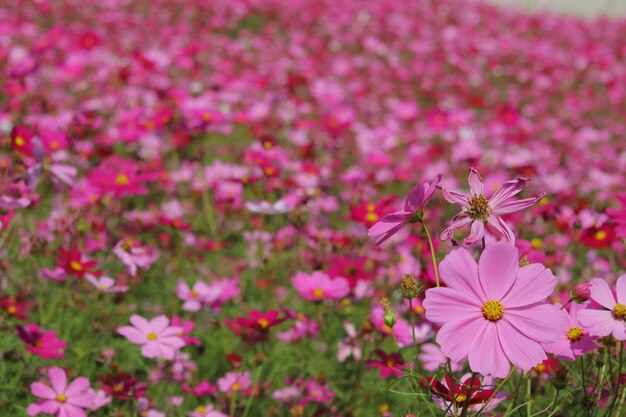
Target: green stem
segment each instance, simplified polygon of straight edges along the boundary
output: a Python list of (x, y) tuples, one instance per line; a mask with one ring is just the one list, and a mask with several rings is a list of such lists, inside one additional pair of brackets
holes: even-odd
[[(476, 372), (473, 372), (472, 375), (469, 385), (466, 392), (466, 396), (462, 411), (460, 417), (466, 417), (469, 409), (469, 402), (471, 398), (472, 390), (473, 386), (476, 376)], [(461, 383), (463, 383), (462, 380)]]
[(411, 367), (414, 368), (416, 367), (417, 359), (419, 353), (418, 350), (418, 346), (416, 342), (415, 330), (414, 317), (414, 311), (412, 307), (412, 299), (409, 299), (410, 315), (410, 320), (412, 336), (412, 341), (414, 348), (415, 351), (414, 356)]
[(422, 225), (426, 234), (429, 244), (431, 255), (432, 260), (435, 273), (436, 282), (436, 286), (439, 287), (440, 285), (438, 266), (436, 259), (434, 248), (430, 234), (428, 229), (425, 223), (422, 223)]

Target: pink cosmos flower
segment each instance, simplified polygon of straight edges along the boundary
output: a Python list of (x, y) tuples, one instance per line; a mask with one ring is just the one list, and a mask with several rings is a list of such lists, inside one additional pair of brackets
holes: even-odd
[(325, 299), (339, 299), (345, 297), (350, 291), (348, 280), (342, 277), (330, 278), (326, 273), (319, 271), (315, 271), (311, 275), (301, 272), (297, 273), (291, 280), (297, 292), (305, 299), (311, 301), (321, 301)]
[(560, 338), (554, 343), (544, 345), (546, 352), (551, 353), (561, 359), (568, 360), (573, 360), (589, 351), (594, 349), (596, 345), (589, 335), (587, 331), (583, 329), (577, 318), (578, 312), (586, 308), (588, 303), (583, 304), (571, 303), (568, 311), (561, 310), (567, 318), (567, 326), (562, 330)]
[(228, 417), (227, 415), (215, 409), (214, 404), (208, 404), (204, 406), (204, 405), (199, 406), (194, 410), (188, 413), (188, 417)]
[(26, 350), (42, 358), (47, 360), (64, 357), (63, 350), (67, 347), (67, 343), (65, 341), (58, 339), (57, 333), (53, 331), (47, 330), (42, 331), (36, 324), (29, 324), (25, 326), (17, 326), (18, 337), (27, 345)]
[(117, 329), (117, 332), (128, 339), (131, 343), (135, 344), (142, 345), (141, 354), (148, 358), (163, 358), (168, 360), (172, 360), (179, 349), (186, 344), (178, 335), (182, 333), (182, 329), (179, 327), (170, 326), (168, 318), (164, 315), (158, 316), (149, 321), (138, 315), (132, 315), (130, 321), (133, 326), (124, 326)]
[(606, 282), (602, 279), (596, 278), (591, 281), (591, 299), (601, 305), (604, 309), (585, 309), (578, 312), (577, 317), (579, 321), (589, 333), (590, 336), (594, 336), (603, 337), (612, 334), (615, 339), (622, 341), (626, 340), (626, 274), (619, 277), (616, 286), (616, 297)]
[(119, 241), (115, 246), (113, 250), (114, 253), (126, 267), (129, 274), (135, 276), (138, 268), (147, 269), (159, 258), (159, 252), (157, 249), (146, 246), (142, 246), (136, 241), (130, 238), (126, 238)]
[[(419, 360), (421, 361), (424, 369), (430, 372), (434, 372), (438, 370), (441, 365), (446, 364), (448, 359), (446, 355), (442, 352), (439, 346), (433, 343), (426, 343), (421, 346), (421, 352), (418, 356)], [(454, 372), (460, 371), (462, 369), (462, 365), (455, 362), (451, 362), (451, 370)]]
[(81, 377), (74, 379), (68, 386), (66, 373), (63, 369), (56, 367), (48, 368), (47, 372), (52, 388), (40, 382), (31, 383), (31, 393), (38, 397), (43, 398), (43, 400), (32, 404), (28, 407), (27, 412), (30, 416), (34, 416), (40, 413), (54, 414), (58, 417), (86, 417), (85, 409), (91, 409), (93, 402), (93, 395), (90, 391), (89, 380), (85, 377)]
[(513, 232), (500, 216), (520, 211), (533, 205), (543, 198), (544, 193), (534, 197), (520, 200), (510, 200), (525, 188), (530, 179), (522, 177), (508, 181), (501, 185), (495, 193), (488, 199), (484, 194), (483, 180), (474, 168), (470, 168), (469, 180), (470, 192), (469, 196), (453, 191), (441, 188), (445, 199), (451, 203), (461, 205), (463, 210), (453, 217), (452, 223), (440, 236), (442, 240), (450, 239), (456, 230), (471, 224), (470, 235), (464, 239), (464, 245), (470, 245), (483, 239), (486, 225), (497, 236), (503, 237), (510, 242), (515, 242), (515, 236)]
[(221, 289), (217, 286), (210, 286), (201, 280), (196, 281), (192, 287), (190, 288), (184, 280), (178, 280), (176, 288), (176, 294), (180, 299), (184, 301), (183, 310), (193, 312), (199, 311), (203, 305), (214, 303), (219, 297), (221, 293)]
[(249, 370), (244, 372), (229, 372), (222, 377), (218, 379), (217, 384), (218, 388), (220, 392), (236, 394), (237, 393), (248, 390), (251, 385), (250, 374)]
[(369, 229), (368, 235), (378, 237), (376, 241), (375, 245), (379, 245), (388, 239), (400, 230), (404, 225), (420, 221), (425, 204), (431, 199), (443, 175), (439, 174), (431, 183), (421, 183), (416, 185), (410, 190), (405, 202), (404, 209), (399, 211), (388, 214), (383, 217)]
[(558, 307), (543, 302), (554, 291), (557, 281), (553, 274), (541, 264), (530, 264), (519, 268), (518, 252), (514, 245), (506, 241), (487, 245), (478, 264), (466, 249), (460, 248), (453, 251), (440, 263), (441, 280), (448, 286), (428, 289), (423, 303), (427, 319), (434, 323), (442, 325), (436, 339), (443, 352), (455, 362), (461, 362), (468, 359), (471, 369), (482, 374), (503, 378), (509, 373), (510, 362), (521, 369), (528, 370), (547, 358), (541, 344), (557, 341), (567, 324), (566, 319)]
[(105, 276), (98, 278), (90, 274), (86, 274), (86, 280), (92, 284), (98, 291), (106, 293), (123, 293), (128, 291), (129, 287), (127, 286), (116, 286), (113, 278)]
[(358, 341), (358, 335), (356, 330), (353, 324), (348, 321), (344, 321), (343, 325), (348, 337), (343, 339), (339, 342), (339, 346), (337, 354), (337, 360), (340, 362), (344, 362), (349, 356), (353, 357), (355, 361), (360, 361), (362, 357), (362, 351), (360, 345)]

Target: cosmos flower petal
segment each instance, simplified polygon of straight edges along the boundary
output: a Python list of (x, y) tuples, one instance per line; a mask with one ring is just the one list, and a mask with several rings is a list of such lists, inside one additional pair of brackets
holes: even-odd
[(476, 261), (466, 249), (462, 248), (458, 248), (451, 251), (439, 265), (439, 271), (443, 282), (449, 287), (457, 290), (463, 293), (470, 294), (475, 294), (480, 301), (486, 301), (486, 296), (482, 290), (478, 274), (478, 265)]
[(67, 387), (64, 393), (69, 397), (78, 394), (88, 389), (90, 385), (89, 379), (85, 377), (78, 377), (71, 382)]
[(502, 203), (514, 196), (524, 189), (527, 184), (530, 180), (529, 178), (520, 177), (513, 180), (507, 181), (501, 185), (491, 197), (489, 200), (489, 206), (493, 209), (491, 210), (496, 210)]
[(483, 375), (491, 375), (502, 379), (508, 375), (510, 368), (509, 360), (505, 354), (499, 339), (497, 325), (486, 320), (482, 319), (478, 321), (482, 324), (480, 325), (470, 344), (468, 339), (463, 342), (469, 345), (469, 364), (472, 371), (477, 372)]
[(518, 330), (527, 337), (541, 343), (548, 343), (556, 341), (559, 337), (564, 329), (568, 324), (568, 320), (565, 313), (555, 305), (547, 304), (542, 304), (531, 307), (519, 308), (508, 308), (505, 304), (504, 320), (506, 320)]
[(610, 311), (604, 310), (586, 309), (578, 312), (577, 318), (581, 324), (588, 332), (592, 336), (602, 337), (607, 336), (612, 332), (617, 322), (614, 320)]
[(117, 329), (117, 333), (125, 337), (132, 343), (137, 344), (141, 344), (146, 343), (147, 339), (147, 333), (142, 332), (136, 328), (131, 326), (123, 326)]
[(626, 274), (624, 274), (619, 277), (616, 284), (616, 289), (617, 299), (620, 304), (626, 305)]
[(595, 278), (590, 281), (591, 285), (591, 298), (598, 303), (604, 307), (611, 310), (615, 307), (616, 302), (612, 292), (609, 286), (605, 280), (599, 278)]
[(490, 214), (487, 218), (487, 223), (492, 228), (496, 235), (504, 238), (512, 243), (516, 242), (515, 241), (515, 236), (513, 232), (510, 228), (502, 218), (494, 214)]
[(436, 340), (441, 347), (442, 352), (454, 362), (461, 362), (467, 359), (471, 345), (475, 338), (482, 335), (481, 331), (488, 322), (481, 317), (477, 318), (472, 317), (448, 322), (440, 329), (437, 335)]
[(497, 324), (500, 337), (500, 342), (503, 349), (510, 362), (517, 367), (523, 370), (529, 370), (537, 365), (547, 358), (543, 348), (539, 343), (527, 337), (505, 320), (501, 320)]
[(464, 206), (469, 206), (468, 197), (458, 192), (446, 189), (442, 187), (441, 189), (445, 200), (449, 202), (449, 203), (458, 204)]
[(70, 397), (68, 395), (67, 403), (79, 407), (88, 408), (92, 406), (94, 397), (94, 395), (88, 392), (84, 392), (84, 393)]
[(484, 195), (484, 186), (483, 181), (480, 175), (474, 168), (470, 168), (470, 172), (468, 180), (470, 187), (470, 189), (472, 196), (479, 195)]
[(135, 314), (130, 317), (130, 323), (141, 331), (147, 333), (148, 333), (153, 330), (152, 329), (149, 322), (144, 318), (138, 315)]
[(542, 199), (546, 194), (540, 194), (534, 197), (520, 200), (514, 200), (507, 202), (502, 203), (496, 207), (492, 207), (492, 212), (497, 215), (501, 215), (513, 213), (520, 211), (532, 206)]
[(56, 394), (54, 390), (48, 386), (44, 384), (39, 382), (34, 382), (36, 383), (31, 384), (31, 393), (36, 396), (42, 398), (51, 400), (56, 398)]
[(481, 220), (476, 220), (471, 223), (470, 233), (463, 241), (464, 245), (469, 246), (479, 241), (484, 237), (484, 233), (485, 229), (484, 224)]
[(454, 231), (464, 227), (469, 224), (473, 221), (470, 217), (460, 217), (455, 216), (456, 219), (453, 220), (450, 226), (441, 233), (440, 238), (442, 240), (446, 240), (452, 237), (454, 233)]
[(151, 320), (150, 322), (150, 326), (154, 332), (158, 334), (159, 333), (165, 329), (166, 329), (169, 324), (169, 319), (164, 315), (159, 315)]
[(519, 266), (519, 262), (518, 251), (516, 247), (508, 242), (504, 241), (488, 245), (483, 252), (478, 263), (480, 282), (485, 294), (489, 300), (501, 300), (504, 296), (511, 288), (515, 282)]
[(377, 246), (381, 244), (390, 238), (397, 232), (403, 228), (406, 223), (404, 222), (400, 222), (395, 225), (380, 235), (380, 237), (376, 240), (375, 245)]
[(53, 367), (48, 370), (48, 374), (52, 387), (56, 393), (64, 393), (67, 385), (67, 376), (66, 372), (61, 368), (57, 367)]
[(502, 300), (507, 307), (519, 307), (544, 301), (554, 290), (557, 284), (557, 280), (550, 270), (537, 263), (533, 263), (519, 268), (516, 280), (510, 291), (506, 294)]
[(141, 351), (142, 355), (147, 358), (157, 358), (161, 356), (160, 344), (156, 342), (148, 342), (142, 346)]
[(467, 317), (474, 316), (477, 318), (481, 318), (481, 309), (482, 303), (475, 296), (464, 291), (459, 291), (452, 288), (438, 287), (427, 290), (425, 299), (423, 305), (427, 319), (434, 323), (441, 324), (458, 319), (458, 317)]

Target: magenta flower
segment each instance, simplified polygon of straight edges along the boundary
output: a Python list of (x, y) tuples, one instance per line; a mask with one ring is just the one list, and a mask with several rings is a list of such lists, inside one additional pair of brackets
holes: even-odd
[(587, 304), (580, 304), (574, 303), (570, 305), (568, 312), (561, 310), (567, 318), (567, 324), (562, 330), (560, 338), (554, 343), (544, 345), (546, 352), (551, 353), (561, 359), (568, 360), (574, 360), (579, 356), (583, 355), (589, 351), (593, 350), (596, 346), (595, 342), (591, 338), (586, 330), (582, 327), (577, 318), (578, 312), (587, 307)]
[(129, 274), (135, 276), (138, 268), (147, 269), (158, 259), (160, 254), (157, 249), (146, 246), (141, 246), (140, 243), (130, 238), (126, 238), (119, 241), (115, 246), (113, 250), (114, 253), (126, 267)]
[(461, 205), (463, 210), (452, 218), (452, 224), (439, 236), (443, 240), (450, 239), (456, 230), (470, 225), (470, 235), (464, 239), (464, 245), (470, 245), (483, 239), (486, 225), (497, 236), (502, 237), (511, 242), (515, 242), (515, 236), (513, 232), (500, 216), (520, 211), (533, 205), (543, 198), (544, 193), (534, 197), (520, 200), (510, 200), (525, 188), (530, 179), (522, 177), (505, 182), (498, 189), (489, 199), (484, 195), (483, 182), (479, 174), (474, 168), (470, 168), (469, 181), (471, 194), (467, 196), (460, 193), (442, 188), (443, 195), (448, 202)]
[(617, 281), (616, 288), (616, 298), (607, 283), (602, 279), (598, 278), (591, 280), (591, 299), (601, 305), (605, 309), (587, 309), (579, 311), (577, 317), (580, 322), (585, 328), (591, 336), (603, 337), (612, 334), (615, 339), (622, 341), (626, 340), (626, 275), (621, 275)]
[(63, 351), (67, 346), (66, 342), (58, 338), (57, 333), (49, 330), (42, 330), (35, 324), (29, 324), (25, 326), (17, 326), (18, 337), (27, 345), (26, 350), (46, 360), (65, 357)]
[(301, 272), (297, 273), (291, 280), (297, 292), (305, 299), (311, 301), (321, 301), (325, 299), (339, 299), (344, 297), (349, 293), (350, 289), (348, 281), (342, 277), (330, 278), (326, 273), (319, 271), (315, 271), (311, 275)]
[(541, 344), (557, 341), (567, 324), (566, 319), (558, 307), (544, 302), (558, 284), (553, 274), (541, 264), (530, 264), (520, 268), (517, 248), (508, 242), (500, 242), (486, 246), (478, 264), (466, 249), (460, 248), (453, 251), (440, 263), (441, 280), (448, 286), (428, 289), (423, 303), (428, 321), (442, 325), (436, 339), (444, 354), (457, 363), (468, 359), (472, 371), (503, 378), (508, 374), (511, 363), (521, 369), (528, 370), (547, 358)]
[(248, 370), (244, 372), (230, 372), (226, 373), (223, 377), (217, 380), (217, 385), (220, 392), (236, 394), (240, 392), (245, 391), (249, 389), (251, 385), (250, 373)]
[(388, 214), (383, 217), (369, 229), (368, 235), (377, 237), (375, 245), (379, 245), (391, 237), (400, 230), (407, 224), (420, 221), (425, 204), (432, 198), (437, 186), (441, 180), (442, 175), (440, 174), (430, 183), (421, 183), (416, 185), (410, 190), (405, 202), (404, 209), (399, 211)]
[(117, 329), (117, 332), (128, 339), (131, 343), (135, 344), (142, 345), (141, 354), (148, 358), (163, 358), (168, 360), (172, 360), (179, 349), (186, 344), (178, 335), (182, 334), (182, 329), (179, 327), (170, 326), (168, 318), (164, 315), (158, 316), (149, 321), (138, 315), (132, 315), (130, 321), (133, 326), (124, 326)]
[(28, 407), (27, 412), (30, 416), (34, 416), (40, 413), (54, 414), (58, 417), (86, 417), (85, 409), (90, 409), (93, 404), (94, 395), (90, 391), (90, 385), (89, 380), (85, 377), (80, 377), (73, 380), (68, 386), (66, 373), (63, 369), (56, 367), (48, 368), (47, 372), (52, 388), (40, 382), (31, 383), (31, 393), (38, 397), (43, 398), (43, 400), (32, 404)]
[(196, 281), (191, 289), (183, 279), (177, 281), (176, 292), (177, 297), (184, 301), (183, 308), (184, 311), (197, 312), (206, 304), (210, 305), (218, 300), (222, 292), (221, 287), (213, 285), (211, 287), (201, 280)]

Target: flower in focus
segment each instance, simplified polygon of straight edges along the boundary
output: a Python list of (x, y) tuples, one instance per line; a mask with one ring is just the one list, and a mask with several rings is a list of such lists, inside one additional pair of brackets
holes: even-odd
[(616, 298), (606, 281), (598, 278), (591, 280), (591, 299), (600, 305), (603, 309), (584, 309), (579, 311), (577, 317), (579, 321), (589, 333), (590, 336), (594, 336), (603, 337), (612, 334), (615, 339), (622, 341), (626, 340), (626, 275), (621, 275), (617, 281), (616, 288)]
[(320, 271), (316, 271), (310, 274), (299, 272), (292, 278), (292, 282), (297, 292), (305, 299), (311, 301), (321, 301), (325, 299), (339, 299), (344, 297), (348, 294), (350, 290), (348, 281), (341, 277), (331, 278), (325, 273)]
[(530, 264), (519, 268), (518, 250), (508, 241), (487, 245), (478, 264), (466, 249), (460, 248), (453, 251), (439, 264), (442, 281), (448, 286), (428, 289), (423, 303), (428, 321), (442, 325), (436, 339), (443, 352), (455, 362), (461, 362), (469, 358), (470, 369), (481, 374), (502, 378), (506, 377), (510, 368), (509, 362), (521, 369), (528, 370), (547, 358), (541, 344), (556, 341), (567, 324), (566, 319), (558, 307), (544, 302), (554, 289), (557, 282), (551, 271), (540, 264)]
[(442, 188), (443, 196), (448, 202), (461, 205), (463, 210), (453, 217), (452, 223), (440, 236), (442, 240), (450, 239), (456, 230), (471, 224), (470, 235), (464, 239), (464, 245), (470, 245), (479, 241), (483, 238), (486, 225), (496, 236), (500, 236), (511, 242), (515, 242), (515, 236), (513, 232), (500, 216), (520, 211), (533, 205), (543, 198), (544, 193), (534, 197), (520, 200), (510, 200), (516, 195), (523, 190), (530, 179), (523, 177), (508, 181), (501, 185), (495, 193), (488, 199), (484, 194), (483, 180), (475, 169), (471, 168), (469, 176), (470, 192), (469, 196), (453, 191)]
[(425, 204), (431, 199), (443, 175), (439, 174), (431, 183), (421, 183), (414, 186), (409, 192), (405, 202), (403, 210), (388, 214), (383, 217), (369, 229), (368, 235), (377, 237), (376, 245), (381, 244), (395, 234), (407, 224), (417, 222), (421, 220)]
[(26, 350), (42, 358), (47, 360), (64, 357), (63, 350), (67, 347), (67, 343), (64, 341), (59, 339), (56, 332), (48, 330), (43, 331), (35, 324), (29, 324), (25, 326), (17, 326), (16, 328), (19, 338), (27, 345)]
[(559, 339), (554, 343), (544, 345), (546, 352), (554, 354), (558, 358), (566, 360), (573, 360), (589, 351), (594, 349), (596, 345), (587, 332), (581, 325), (577, 319), (577, 315), (579, 311), (587, 307), (587, 303), (583, 304), (574, 303), (570, 305), (568, 313), (561, 309), (567, 317), (567, 324), (563, 330)]
[(87, 413), (83, 410), (92, 408), (93, 399), (93, 395), (90, 391), (89, 379), (82, 377), (74, 379), (68, 386), (66, 372), (62, 369), (57, 367), (53, 367), (48, 369), (47, 373), (51, 384), (51, 387), (39, 382), (31, 383), (31, 390), (32, 394), (44, 400), (32, 404), (28, 407), (27, 412), (30, 416), (34, 416), (40, 413), (54, 414), (58, 417), (85, 417)]
[(179, 349), (186, 344), (178, 335), (183, 331), (180, 327), (169, 326), (169, 320), (165, 315), (158, 316), (149, 321), (138, 315), (132, 315), (130, 321), (133, 326), (124, 326), (117, 329), (117, 332), (128, 339), (131, 343), (143, 346), (141, 350), (142, 355), (148, 358), (163, 358), (168, 360), (172, 360)]

